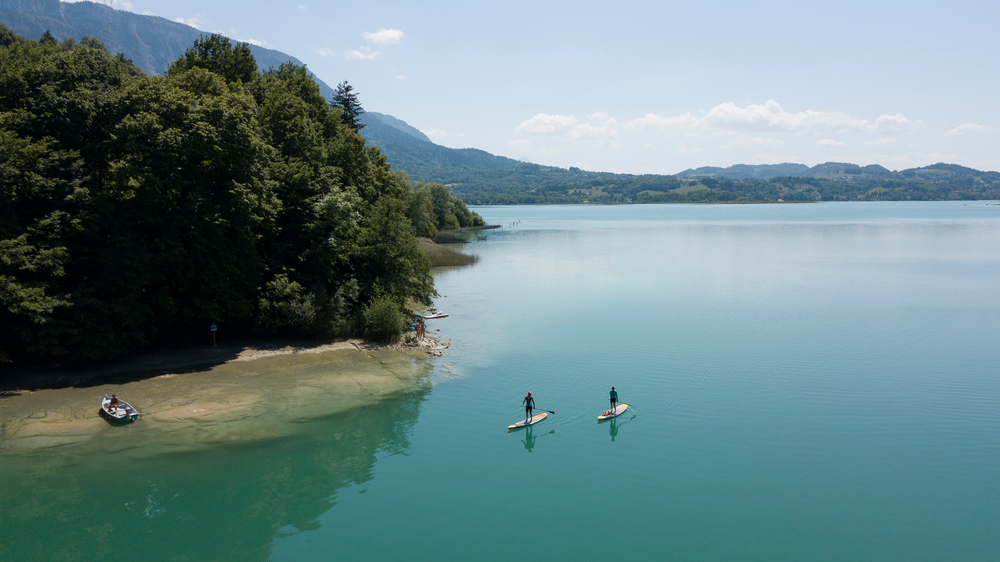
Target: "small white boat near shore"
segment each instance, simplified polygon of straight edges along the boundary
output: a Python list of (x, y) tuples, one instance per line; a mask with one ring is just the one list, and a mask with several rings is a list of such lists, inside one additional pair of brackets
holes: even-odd
[(424, 318), (429, 320), (432, 319), (444, 318), (449, 316), (448, 314), (441, 312), (436, 312), (432, 314), (424, 317)]

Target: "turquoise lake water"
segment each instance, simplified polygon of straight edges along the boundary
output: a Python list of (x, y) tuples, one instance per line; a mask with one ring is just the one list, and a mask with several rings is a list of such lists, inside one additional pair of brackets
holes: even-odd
[[(429, 332), (453, 344), (422, 386), (371, 406), (305, 423), (290, 437), (192, 452), (153, 454), (121, 467), (101, 455), (63, 449), (0, 454), (0, 560), (81, 560), (115, 549), (141, 560), (508, 560), (528, 557), (553, 560), (790, 561), (978, 561), (1000, 559), (1000, 205), (993, 202), (775, 204), (771, 205), (710, 205), (479, 207), (477, 213), (504, 227), (461, 250), (481, 256), (477, 265), (438, 272), (436, 306), (451, 316), (428, 322)], [(557, 412), (533, 428), (508, 433), (506, 426), (524, 417), (519, 402), (530, 389), (539, 407)], [(597, 423), (613, 384), (630, 410), (613, 421)]]

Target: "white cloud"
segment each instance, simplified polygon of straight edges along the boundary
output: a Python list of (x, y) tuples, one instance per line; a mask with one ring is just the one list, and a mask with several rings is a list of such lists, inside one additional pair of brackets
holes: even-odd
[(912, 121), (901, 113), (894, 115), (883, 115), (877, 118), (874, 124), (871, 128), (872, 132), (878, 131), (883, 132), (903, 132), (913, 130), (924, 126), (923, 121)]
[(872, 140), (866, 141), (864, 145), (873, 146), (884, 146), (892, 144), (896, 142), (896, 139), (887, 137), (882, 137)]
[(107, 6), (119, 10), (127, 10), (131, 11), (133, 8), (133, 4), (126, 0), (62, 0), (68, 3), (74, 3), (84, 1), (89, 1)]
[(994, 129), (986, 126), (973, 123), (965, 123), (955, 128), (950, 130), (945, 133), (946, 136), (954, 136), (975, 133), (983, 133), (990, 132)]
[(576, 138), (588, 137), (593, 138), (609, 138), (617, 136), (617, 123), (615, 119), (606, 119), (604, 126), (596, 127), (590, 124), (583, 124), (575, 126), (570, 132), (570, 138)]
[(422, 130), (420, 131), (433, 140), (437, 140), (442, 139), (449, 135), (444, 131), (440, 130), (433, 129), (435, 130)]
[(681, 154), (685, 154), (701, 152), (700, 148), (689, 149), (682, 144), (678, 144), (677, 152)]
[(363, 46), (356, 50), (348, 50), (344, 52), (345, 57), (350, 59), (373, 60), (381, 53), (377, 51), (373, 51), (370, 47)]
[(400, 81), (405, 81), (407, 80), (407, 76), (403, 75), (395, 75), (396, 79)]
[(845, 113), (808, 110), (796, 113), (785, 112), (775, 100), (769, 100), (763, 105), (751, 104), (742, 109), (732, 102), (717, 105), (698, 121), (697, 126), (704, 129), (713, 128), (731, 127), (757, 129), (782, 130), (847, 129), (864, 127), (868, 121), (856, 119)]
[(324, 48), (318, 48), (314, 50), (322, 56), (326, 57), (335, 55), (335, 53), (332, 49)]
[(605, 121), (610, 119), (608, 115), (602, 111), (599, 111), (594, 113), (587, 116), (588, 120), (595, 121)]
[(181, 23), (201, 30), (202, 21), (196, 17), (186, 18), (177, 18), (174, 20), (178, 23)]
[(523, 122), (517, 127), (516, 131), (534, 134), (553, 134), (564, 131), (577, 124), (578, 122), (577, 118), (573, 116), (551, 115), (540, 113), (530, 119)]
[(404, 34), (401, 30), (393, 29), (387, 29), (383, 28), (376, 32), (366, 32), (361, 35), (368, 41), (378, 45), (389, 45), (399, 43), (404, 36)]
[(647, 150), (655, 148), (655, 145), (652, 143), (647, 143), (649, 144), (645, 145), (645, 149)]
[(671, 117), (664, 117), (651, 113), (639, 119), (626, 122), (623, 126), (629, 129), (640, 130), (651, 127), (661, 132), (668, 129), (681, 129), (693, 127), (697, 119), (689, 114), (685, 114)]
[(641, 130), (650, 127), (663, 131), (669, 129), (697, 129), (708, 130), (712, 129), (725, 130), (740, 129), (786, 131), (807, 131), (831, 129), (862, 129), (868, 125), (868, 120), (852, 118), (849, 114), (838, 112), (827, 112), (810, 110), (794, 113), (784, 111), (776, 101), (770, 100), (763, 104), (750, 104), (745, 107), (739, 107), (733, 101), (717, 105), (700, 117), (695, 117), (689, 113), (665, 117), (650, 113), (645, 117), (624, 123), (626, 128)]
[(309, 9), (307, 6), (299, 4), (298, 7), (299, 10), (301, 10), (305, 11)]
[(778, 140), (766, 137), (748, 137), (745, 135), (739, 135), (729, 140), (730, 144), (747, 147), (758, 146), (774, 146), (782, 143)]
[(267, 42), (263, 40), (258, 40), (250, 38), (247, 38), (240, 41), (244, 42), (258, 46), (262, 47), (266, 47), (267, 46)]
[(508, 141), (508, 145), (515, 148), (520, 148), (522, 149), (529, 148), (531, 145), (530, 141), (523, 139), (516, 139), (509, 142)]
[(845, 146), (845, 143), (832, 139), (825, 138), (821, 140), (816, 143), (817, 146)]

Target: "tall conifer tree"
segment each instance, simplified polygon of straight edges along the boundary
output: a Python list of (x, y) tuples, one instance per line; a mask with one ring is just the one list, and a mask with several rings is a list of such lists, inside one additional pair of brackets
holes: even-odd
[(347, 81), (343, 81), (337, 86), (330, 106), (341, 110), (341, 122), (355, 131), (359, 131), (365, 125), (359, 122), (360, 116), (365, 112), (360, 103), (357, 95)]

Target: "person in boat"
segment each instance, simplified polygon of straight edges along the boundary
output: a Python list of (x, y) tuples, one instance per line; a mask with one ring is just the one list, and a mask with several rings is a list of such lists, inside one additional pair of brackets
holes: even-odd
[(610, 397), (611, 409), (608, 411), (611, 413), (616, 413), (616, 405), (618, 401), (618, 395), (616, 391), (614, 386), (611, 386)]
[(119, 404), (119, 398), (113, 393), (108, 406), (108, 412), (114, 412), (118, 408)]
[(522, 402), (522, 406), (524, 406), (526, 410), (526, 418), (525, 423), (528, 424), (532, 416), (532, 412), (534, 405), (534, 400), (530, 391), (529, 391), (526, 396)]

